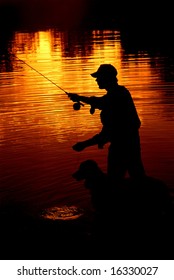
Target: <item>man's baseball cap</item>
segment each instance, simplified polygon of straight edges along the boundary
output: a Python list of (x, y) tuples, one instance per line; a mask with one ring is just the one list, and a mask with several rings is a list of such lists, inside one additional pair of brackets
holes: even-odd
[(95, 72), (90, 75), (95, 78), (96, 78), (100, 76), (115, 76), (117, 75), (117, 71), (115, 67), (113, 65), (109, 64), (101, 64), (96, 72)]

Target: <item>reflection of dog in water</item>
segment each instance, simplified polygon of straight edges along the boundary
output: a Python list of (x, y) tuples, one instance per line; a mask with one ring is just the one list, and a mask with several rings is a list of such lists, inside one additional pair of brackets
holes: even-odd
[[(86, 160), (81, 163), (78, 170), (72, 175), (77, 181), (84, 180), (85, 188), (89, 189), (91, 197), (91, 201), (97, 217), (96, 224), (97, 236), (96, 240), (107, 240), (113, 244), (111, 240), (120, 240), (120, 251), (122, 251), (122, 244), (121, 240), (124, 240), (125, 247), (129, 250), (135, 249), (135, 244), (139, 239), (143, 243), (143, 247), (138, 242), (137, 246), (137, 250), (148, 250), (149, 246), (155, 246), (156, 241), (156, 248), (160, 247), (159, 242), (162, 243), (162, 241), (165, 237), (164, 232), (167, 231), (167, 222), (169, 218), (171, 209), (171, 201), (167, 186), (161, 180), (147, 176), (137, 180), (129, 178), (125, 178), (119, 185), (111, 185), (107, 176), (99, 167), (97, 163), (93, 160)], [(119, 246), (117, 241), (117, 250)]]

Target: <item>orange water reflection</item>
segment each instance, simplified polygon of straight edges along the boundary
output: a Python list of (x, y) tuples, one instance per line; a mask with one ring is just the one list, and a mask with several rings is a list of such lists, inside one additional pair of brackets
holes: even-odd
[[(67, 91), (72, 92), (84, 93), (87, 95), (95, 94), (102, 95), (104, 92), (98, 90), (97, 85), (90, 75), (101, 63), (112, 63), (118, 68), (118, 77), (120, 84), (126, 85), (130, 90), (137, 106), (142, 121), (148, 110), (152, 110), (150, 104), (154, 99), (154, 93), (157, 100), (161, 95), (160, 89), (153, 89), (152, 85), (158, 81), (158, 76), (153, 74), (148, 55), (144, 52), (143, 57), (133, 58), (129, 56), (125, 63), (122, 59), (122, 49), (118, 32), (104, 31), (93, 31), (91, 35), (93, 40), (91, 51), (86, 58), (86, 54), (82, 55), (76, 41), (74, 47), (76, 50), (75, 57), (64, 57), (64, 50), (61, 48), (67, 43), (65, 34), (60, 32), (58, 37), (56, 37), (56, 44), (51, 30), (46, 31), (42, 31), (32, 34), (27, 34), (17, 33), (15, 40), (16, 44), (13, 48), (17, 49), (16, 55), (37, 70)], [(72, 104), (68, 100), (66, 95), (45, 79), (33, 71), (26, 65), (18, 61), (18, 66), (22, 67), (22, 76), (18, 75), (14, 76), (14, 84), (21, 84), (17, 91), (16, 102), (25, 104), (25, 118), (30, 124), (30, 120), (40, 124), (46, 124), (51, 130), (55, 128), (55, 133), (61, 132), (58, 137), (65, 137), (67, 129), (73, 128), (73, 123), (78, 121), (81, 125), (78, 128), (78, 133), (83, 134), (88, 132), (88, 128), (83, 125), (84, 120), (92, 122), (92, 127), (90, 126), (89, 132), (93, 133), (99, 125), (98, 116), (91, 118), (89, 115), (88, 108), (84, 108), (78, 115), (72, 111)], [(146, 105), (146, 98), (147, 96), (148, 109)], [(141, 102), (142, 98), (145, 102)]]
[[(99, 110), (92, 116), (89, 112), (89, 106), (85, 105), (80, 111), (73, 111), (72, 103), (64, 92), (35, 71), (31, 67), (37, 70), (65, 90), (69, 92), (75, 92), (87, 95), (103, 95), (104, 91), (99, 90), (95, 81), (90, 75), (102, 63), (112, 63), (117, 67), (119, 83), (125, 85), (130, 90), (133, 97), (142, 122), (141, 132), (143, 157), (146, 167), (150, 174), (158, 176), (158, 173), (171, 184), (173, 179), (171, 172), (174, 152), (172, 141), (173, 137), (172, 127), (174, 120), (172, 110), (172, 96), (165, 94), (172, 92), (172, 84), (165, 84), (162, 79), (159, 68), (153, 67), (152, 59), (147, 52), (139, 53), (135, 56), (131, 54), (126, 56), (122, 46), (119, 31), (87, 31), (83, 33), (64, 32), (51, 30), (28, 33), (16, 32), (12, 46), (12, 51), (16, 57), (11, 60), (13, 72), (1, 72), (0, 81), (1, 88), (0, 139), (0, 146), (2, 157), (1, 166), (1, 176), (4, 188), (12, 187), (9, 182), (10, 175), (18, 186), (21, 197), (21, 186), (28, 186), (23, 193), (23, 198), (29, 197), (37, 202), (41, 198), (45, 202), (44, 192), (49, 189), (50, 195), (49, 202), (54, 202), (65, 196), (71, 201), (75, 199), (84, 201), (86, 197), (86, 191), (82, 189), (72, 180), (71, 175), (82, 159), (92, 157), (101, 163), (102, 168), (106, 167), (107, 146), (103, 151), (98, 151), (95, 147), (78, 154), (74, 153), (71, 148), (72, 144), (91, 136), (100, 130)], [(170, 160), (170, 169), (166, 164)], [(31, 66), (26, 65), (24, 61)]]

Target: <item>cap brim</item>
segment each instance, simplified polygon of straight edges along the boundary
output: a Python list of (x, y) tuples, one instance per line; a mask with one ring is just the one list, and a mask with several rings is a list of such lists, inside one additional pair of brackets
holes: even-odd
[(98, 74), (98, 72), (95, 72), (91, 74), (92, 77), (97, 78)]

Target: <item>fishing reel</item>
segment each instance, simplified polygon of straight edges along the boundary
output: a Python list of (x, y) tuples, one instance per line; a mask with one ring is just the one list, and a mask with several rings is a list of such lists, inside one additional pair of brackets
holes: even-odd
[[(77, 103), (76, 101), (73, 105), (73, 109), (77, 111), (81, 109), (82, 108), (80, 107), (85, 105), (79, 101)], [(95, 110), (95, 107), (93, 106), (91, 106), (90, 110), (90, 114), (94, 114)]]
[(73, 105), (73, 109), (76, 110), (80, 110), (82, 105), (83, 107), (84, 105), (84, 104), (78, 101), (79, 102), (75, 102)]

